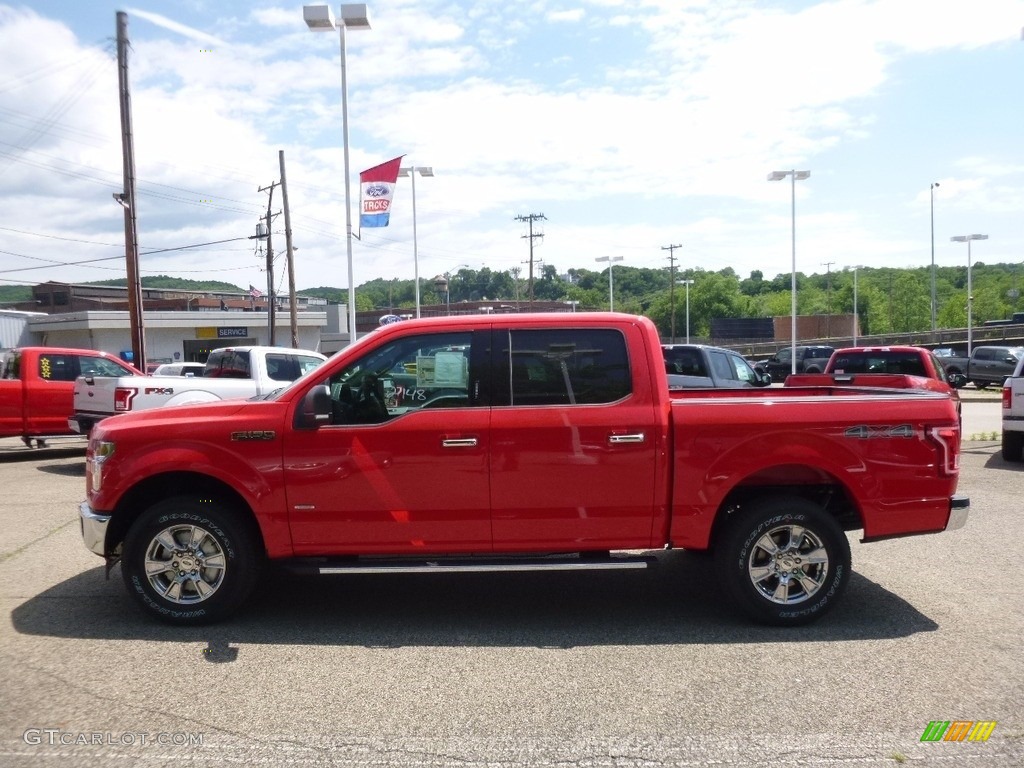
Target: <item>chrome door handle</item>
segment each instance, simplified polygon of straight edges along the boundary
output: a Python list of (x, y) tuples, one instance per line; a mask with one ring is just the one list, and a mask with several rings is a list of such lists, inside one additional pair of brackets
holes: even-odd
[(442, 441), (442, 447), (447, 448), (472, 447), (477, 446), (477, 438), (458, 438), (456, 439), (446, 439)]
[(645, 440), (645, 433), (635, 433), (637, 434), (613, 435), (609, 435), (608, 442), (611, 444), (638, 443), (643, 443)]

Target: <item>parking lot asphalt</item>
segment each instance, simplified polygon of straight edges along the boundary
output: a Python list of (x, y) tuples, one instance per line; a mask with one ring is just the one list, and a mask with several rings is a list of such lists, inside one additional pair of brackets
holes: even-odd
[[(129, 601), (116, 566), (107, 582), (101, 560), (83, 548), (75, 511), (85, 489), (82, 446), (0, 453), (0, 482), (5, 491), (0, 530), (0, 605), (8, 620), (0, 630), (0, 766), (236, 766), (896, 766), (1019, 766), (1024, 764), (1024, 595), (1020, 587), (1024, 466), (1004, 463), (995, 447), (979, 442), (965, 445), (960, 489), (972, 498), (971, 518), (963, 530), (869, 544), (852, 541), (854, 577), (836, 610), (808, 627), (782, 630), (751, 625), (727, 608), (703, 555), (678, 551), (653, 553), (658, 566), (645, 572), (302, 577), (271, 571), (247, 609), (230, 622), (205, 628), (172, 629), (141, 615)], [(921, 742), (922, 733), (935, 721), (996, 722), (985, 742)]]

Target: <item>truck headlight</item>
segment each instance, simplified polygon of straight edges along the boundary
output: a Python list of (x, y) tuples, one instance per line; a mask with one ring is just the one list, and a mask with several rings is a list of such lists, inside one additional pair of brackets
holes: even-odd
[(103, 465), (113, 454), (115, 450), (115, 445), (112, 441), (96, 440), (90, 447), (88, 463), (91, 479), (91, 487), (94, 492), (98, 492), (101, 488), (102, 484), (102, 471)]

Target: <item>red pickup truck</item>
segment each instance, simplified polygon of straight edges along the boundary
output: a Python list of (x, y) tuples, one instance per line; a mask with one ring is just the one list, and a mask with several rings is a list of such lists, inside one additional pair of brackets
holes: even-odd
[(865, 541), (957, 528), (966, 523), (969, 501), (956, 494), (961, 429), (951, 399), (931, 392), (840, 387), (669, 391), (657, 329), (647, 318), (608, 313), (436, 317), (383, 326), (269, 398), (149, 410), (108, 419), (95, 426), (87, 449), (86, 498), (79, 510), (84, 543), (111, 566), (120, 559), (126, 587), (145, 611), (175, 624), (194, 624), (223, 618), (250, 596), (262, 567), (276, 560), (324, 574), (513, 570), (641, 568), (653, 558), (649, 550), (679, 548), (713, 551), (717, 582), (755, 620), (788, 626), (812, 620), (833, 606), (851, 577), (847, 531), (862, 530)]
[(80, 375), (109, 376), (141, 375), (139, 371), (109, 353), (86, 349), (45, 347), (21, 347), (7, 351), (0, 372), (0, 437), (20, 436), (30, 448), (34, 439), (39, 446), (45, 445), (45, 437), (75, 434), (68, 425), (68, 417), (72, 414), (75, 379)]
[(882, 347), (851, 347), (836, 350), (827, 362), (824, 373), (788, 375), (785, 380), (785, 386), (814, 386), (826, 383), (897, 388), (917, 388), (947, 394), (959, 403), (960, 398), (957, 390), (967, 383), (967, 377), (958, 373), (948, 373), (933, 352), (923, 347), (907, 346), (886, 346)]

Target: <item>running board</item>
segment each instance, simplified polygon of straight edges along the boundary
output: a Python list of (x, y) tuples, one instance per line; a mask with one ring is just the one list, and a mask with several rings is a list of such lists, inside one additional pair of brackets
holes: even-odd
[(393, 573), (464, 573), (509, 572), (622, 570), (645, 569), (649, 566), (648, 560), (632, 558), (612, 558), (614, 559), (546, 562), (542, 561), (519, 561), (485, 562), (476, 563), (463, 561), (446, 562), (442, 560), (428, 561), (414, 564), (408, 563), (349, 565), (327, 565), (317, 568), (320, 575), (328, 575), (370, 573), (374, 574)]

